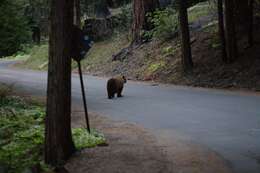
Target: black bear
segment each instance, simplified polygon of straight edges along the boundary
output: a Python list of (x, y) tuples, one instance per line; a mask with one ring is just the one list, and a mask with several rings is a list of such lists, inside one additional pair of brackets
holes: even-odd
[(125, 77), (126, 76), (120, 75), (109, 79), (107, 83), (107, 89), (108, 99), (110, 99), (114, 98), (115, 94), (117, 94), (117, 97), (122, 97), (122, 92), (124, 85), (127, 81)]

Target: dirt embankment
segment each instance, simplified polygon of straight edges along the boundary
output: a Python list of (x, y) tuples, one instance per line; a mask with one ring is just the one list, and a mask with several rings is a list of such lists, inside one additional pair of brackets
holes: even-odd
[[(156, 138), (150, 133), (139, 125), (123, 122), (113, 121), (109, 119), (92, 113), (90, 117), (91, 121), (91, 125), (104, 133), (109, 145), (104, 147), (99, 147), (90, 149), (86, 149), (77, 153), (74, 157), (70, 159), (65, 168), (70, 172), (77, 173), (83, 173), (87, 172), (94, 173), (176, 173), (221, 173), (230, 173), (231, 171), (223, 160), (215, 153), (205, 149), (203, 149), (199, 146), (191, 144), (175, 139), (170, 139), (163, 135), (162, 138)], [(81, 109), (74, 107), (72, 121), (72, 126), (84, 126), (84, 115)]]

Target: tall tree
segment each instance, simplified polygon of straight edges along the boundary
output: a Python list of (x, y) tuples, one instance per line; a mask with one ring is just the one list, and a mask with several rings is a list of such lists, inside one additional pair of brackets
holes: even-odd
[(134, 0), (133, 3), (133, 11), (134, 19), (132, 27), (132, 38), (133, 42), (137, 43), (141, 42), (141, 31), (144, 30), (148, 30), (152, 27), (151, 26), (147, 20), (147, 18), (146, 14), (150, 12), (153, 12), (159, 5), (159, 1), (157, 0)]
[(95, 0), (94, 3), (94, 9), (95, 17), (100, 18), (105, 18), (110, 15), (110, 12), (108, 6), (107, 0)]
[(186, 72), (191, 70), (193, 66), (192, 56), (191, 52), (190, 35), (188, 22), (187, 5), (187, 0), (180, 0), (178, 1), (179, 9), (179, 16), (180, 30), (181, 38), (182, 62), (184, 71)]
[[(239, 22), (248, 23), (248, 1), (251, 1), (249, 0), (233, 0), (234, 5), (235, 7), (234, 12), (237, 17), (236, 20)], [(245, 26), (246, 28), (246, 25)]]
[(81, 25), (81, 11), (80, 4), (80, 0), (74, 0), (74, 24), (78, 26), (79, 28)]
[(45, 125), (45, 162), (51, 165), (56, 166), (71, 156), (75, 149), (72, 139), (71, 126), (71, 64), (70, 50), (72, 37), (69, 33), (73, 33), (73, 10), (74, 0), (51, 0), (50, 29), (49, 54), (48, 82), (47, 91), (47, 105)]
[(25, 16), (29, 19), (29, 24), (31, 25), (33, 34), (33, 41), (39, 43), (39, 39), (41, 35), (42, 34), (47, 37), (48, 31), (48, 24), (49, 12), (49, 8), (48, 1), (44, 0), (23, 0), (28, 2), (25, 7), (25, 13), (24, 11)]
[(253, 44), (253, 40), (254, 42), (253, 37), (253, 31), (254, 15), (254, 0), (249, 0), (248, 9), (249, 7), (248, 14), (249, 12), (248, 16), (249, 20), (248, 29), (248, 40), (249, 46), (252, 46)]
[(237, 55), (237, 41), (236, 37), (235, 16), (234, 9), (235, 11), (235, 5), (234, 0), (224, 0), (225, 4), (225, 26), (226, 32), (225, 37), (226, 35), (227, 58), (227, 62), (230, 63), (234, 61), (236, 59)]
[(222, 55), (222, 60), (225, 62), (227, 62), (226, 44), (225, 37), (224, 22), (223, 7), (223, 0), (218, 0), (217, 4), (218, 8), (218, 21), (219, 33), (219, 37), (221, 41)]

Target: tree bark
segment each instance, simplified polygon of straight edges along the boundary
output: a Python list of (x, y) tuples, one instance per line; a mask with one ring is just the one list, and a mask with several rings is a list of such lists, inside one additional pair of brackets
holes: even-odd
[(227, 63), (231, 63), (232, 62), (236, 59), (237, 55), (237, 43), (236, 34), (235, 19), (234, 6), (235, 8), (234, 1), (235, 0), (224, 0), (225, 4), (225, 23), (226, 27), (225, 28), (226, 31), (225, 32), (227, 53)]
[(70, 51), (72, 36), (71, 34), (73, 30), (73, 10), (74, 0), (51, 0), (50, 29), (49, 54), (48, 82), (47, 91), (47, 105), (45, 125), (45, 162), (53, 166), (56, 166), (62, 163), (70, 157), (75, 150), (75, 148), (72, 140), (71, 125), (71, 63)]
[(79, 27), (81, 27), (81, 11), (80, 4), (80, 0), (74, 0), (74, 24)]
[(248, 3), (249, 8), (248, 12), (249, 11), (248, 17), (249, 19), (248, 30), (248, 42), (249, 46), (253, 46), (253, 41), (254, 43), (253, 36), (253, 31), (254, 15), (254, 0), (249, 0), (249, 5)]
[(190, 39), (190, 35), (188, 22), (187, 5), (187, 1), (185, 0), (179, 0), (179, 17), (181, 41), (182, 55), (182, 62), (184, 71), (187, 72), (191, 70), (192, 70), (193, 64), (191, 50)]
[(135, 43), (140, 43), (142, 39), (141, 36), (141, 31), (143, 30), (147, 30), (151, 29), (151, 26), (147, 20), (147, 18), (146, 14), (150, 12), (153, 12), (158, 6), (159, 8), (159, 1), (157, 0), (134, 0), (133, 4), (134, 22), (133, 20), (132, 31), (132, 41)]
[(235, 7), (234, 14), (238, 17), (236, 18), (237, 22), (242, 23), (248, 23), (248, 1), (251, 1), (249, 0), (232, 0), (234, 1), (234, 5)]
[(225, 36), (224, 23), (223, 8), (223, 0), (218, 0), (218, 21), (219, 33), (219, 37), (221, 41), (222, 55), (222, 60), (225, 62), (227, 62), (227, 58), (226, 45)]
[(33, 26), (32, 29), (32, 34), (33, 42), (37, 43), (39, 46), (41, 39), (41, 34), (40, 27), (38, 26)]

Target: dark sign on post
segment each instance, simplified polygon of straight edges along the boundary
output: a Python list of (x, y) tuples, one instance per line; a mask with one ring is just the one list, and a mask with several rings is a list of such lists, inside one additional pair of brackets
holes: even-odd
[(93, 43), (93, 42), (90, 37), (90, 36), (84, 34), (83, 30), (82, 30), (76, 26), (74, 26), (73, 31), (72, 45), (71, 56), (76, 62), (80, 61), (85, 58), (86, 55), (91, 48)]
[(85, 114), (86, 123), (88, 132), (90, 133), (90, 127), (89, 122), (87, 105), (86, 100), (84, 85), (81, 67), (81, 60), (84, 59), (87, 53), (90, 49), (91, 48), (93, 43), (89, 36), (85, 35), (83, 31), (79, 28), (77, 26), (73, 26), (73, 33), (71, 53), (71, 57), (77, 62), (78, 66), (80, 79), (82, 94), (83, 101)]

